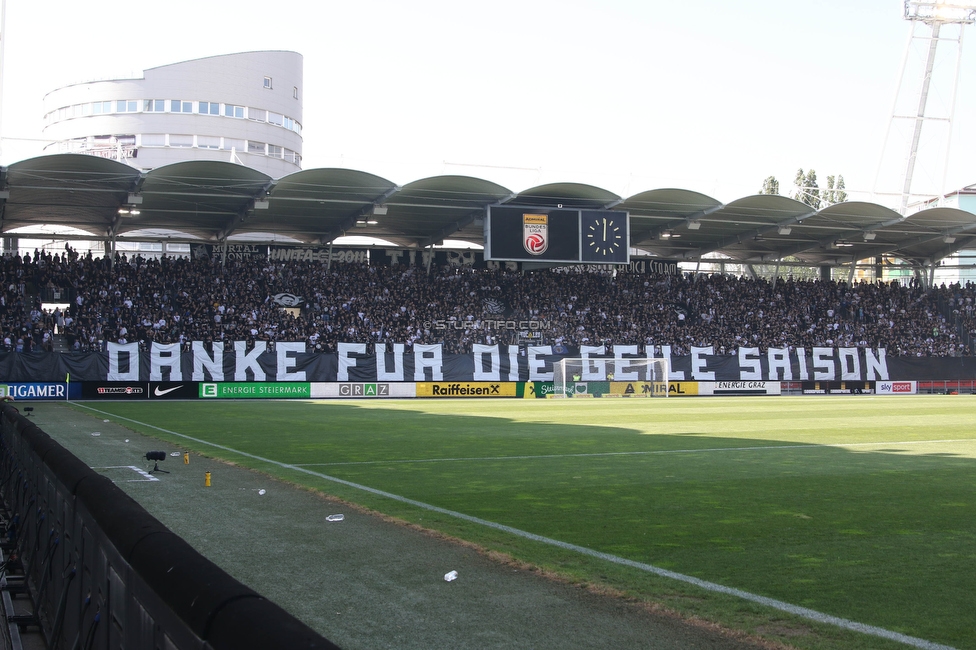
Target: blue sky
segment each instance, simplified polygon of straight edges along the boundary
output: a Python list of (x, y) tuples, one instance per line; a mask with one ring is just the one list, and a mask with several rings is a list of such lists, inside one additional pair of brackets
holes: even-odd
[[(41, 153), (42, 95), (62, 85), (94, 79), (138, 75), (147, 68), (210, 55), (265, 49), (291, 49), (304, 55), (304, 167), (346, 167), (375, 173), (400, 184), (437, 174), (461, 174), (490, 179), (516, 191), (547, 182), (568, 181), (598, 185), (624, 196), (648, 189), (678, 187), (699, 191), (726, 202), (757, 192), (766, 176), (775, 175), (786, 193), (798, 167), (817, 169), (822, 186), (828, 174), (843, 174), (853, 197), (870, 200), (910, 28), (899, 0), (807, 3), (774, 1), (665, 3), (651, 0), (445, 2), (430, 0), (408, 2), (362, 1), (224, 2), (172, 0), (166, 3), (101, 0), (90, 2), (8, 0), (2, 114), (2, 163), (6, 164)], [(962, 81), (957, 99), (948, 190), (976, 182), (976, 47), (970, 43), (962, 58)], [(918, 191), (940, 191), (942, 169), (932, 164), (916, 173)], [(900, 187), (901, 153), (889, 152), (881, 186)], [(933, 103), (948, 106), (947, 83), (933, 91)], [(938, 62), (942, 75), (954, 62), (955, 50)]]

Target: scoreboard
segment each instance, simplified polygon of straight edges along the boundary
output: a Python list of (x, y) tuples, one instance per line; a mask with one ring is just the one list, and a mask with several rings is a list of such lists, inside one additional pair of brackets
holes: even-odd
[(629, 264), (629, 214), (621, 211), (505, 206), (488, 206), (485, 224), (485, 260), (533, 262), (614, 264)]

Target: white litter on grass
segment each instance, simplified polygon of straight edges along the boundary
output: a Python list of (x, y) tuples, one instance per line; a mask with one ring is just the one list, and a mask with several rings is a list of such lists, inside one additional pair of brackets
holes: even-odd
[(109, 419), (105, 419), (104, 418), (103, 422), (107, 423), (111, 421)]
[(92, 435), (90, 436), (97, 437), (101, 435), (101, 433), (99, 432), (94, 432), (90, 434)]
[(458, 573), (455, 569), (444, 575), (444, 580), (448, 582), (455, 581), (458, 577)]
[(170, 455), (172, 457), (178, 457), (180, 456), (180, 452), (171, 452)]
[(266, 492), (266, 490), (264, 489), (259, 489), (258, 492), (259, 495), (264, 495)]
[(129, 441), (129, 439), (125, 439), (125, 443), (128, 443)]
[(343, 521), (344, 519), (344, 515), (342, 514), (333, 514), (326, 517), (326, 520), (330, 522), (334, 522)]

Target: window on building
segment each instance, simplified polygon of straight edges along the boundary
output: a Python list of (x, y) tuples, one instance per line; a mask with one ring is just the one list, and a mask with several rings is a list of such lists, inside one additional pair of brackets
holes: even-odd
[(172, 147), (193, 147), (193, 135), (171, 134), (169, 136), (169, 145)]
[(245, 108), (242, 106), (232, 105), (226, 104), (224, 111), (224, 115), (228, 117), (240, 118), (244, 118), (245, 114)]
[(248, 140), (247, 145), (247, 153), (252, 154), (265, 154), (266, 150), (266, 145), (265, 143)]
[(283, 126), (284, 120), (284, 116), (273, 112), (268, 112), (268, 116), (267, 118), (269, 123), (280, 126)]
[(140, 136), (141, 140), (141, 146), (148, 147), (160, 147), (165, 146), (166, 142), (165, 141), (166, 137), (165, 134), (143, 134)]
[(176, 113), (180, 112), (187, 113), (192, 113), (193, 109), (192, 102), (188, 101), (176, 100), (171, 100), (171, 111)]
[(293, 97), (296, 99), (298, 99), (298, 87), (296, 86), (294, 87), (293, 88)]
[(220, 137), (216, 136), (207, 136), (197, 135), (197, 145), (199, 148), (210, 149), (220, 149)]
[(92, 113), (95, 114), (111, 113), (111, 101), (106, 101), (102, 102), (92, 102)]
[(261, 122), (267, 122), (267, 111), (265, 110), (252, 107), (249, 107), (247, 113), (248, 119)]
[(246, 149), (246, 143), (244, 140), (228, 138), (224, 137), (222, 149), (229, 151), (233, 150), (237, 152), (244, 152)]
[(272, 89), (272, 78), (265, 75), (264, 80), (264, 84), (263, 84), (265, 89)]
[(267, 155), (270, 157), (282, 159), (283, 157), (283, 147), (269, 144), (267, 148)]
[(220, 108), (219, 103), (213, 102), (206, 102), (202, 101), (198, 103), (198, 111), (200, 114), (219, 115), (220, 113)]
[(165, 112), (165, 100), (157, 99), (150, 99), (144, 101), (144, 106), (143, 110), (146, 112)]
[(116, 112), (138, 112), (138, 100), (117, 100), (116, 107)]

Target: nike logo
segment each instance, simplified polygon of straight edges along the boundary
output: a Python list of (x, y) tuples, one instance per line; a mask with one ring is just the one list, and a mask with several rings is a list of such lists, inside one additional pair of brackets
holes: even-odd
[(164, 390), (162, 390), (157, 386), (154, 390), (154, 396), (159, 397), (163, 396), (167, 394), (182, 388), (182, 385), (180, 385), (175, 387)]

